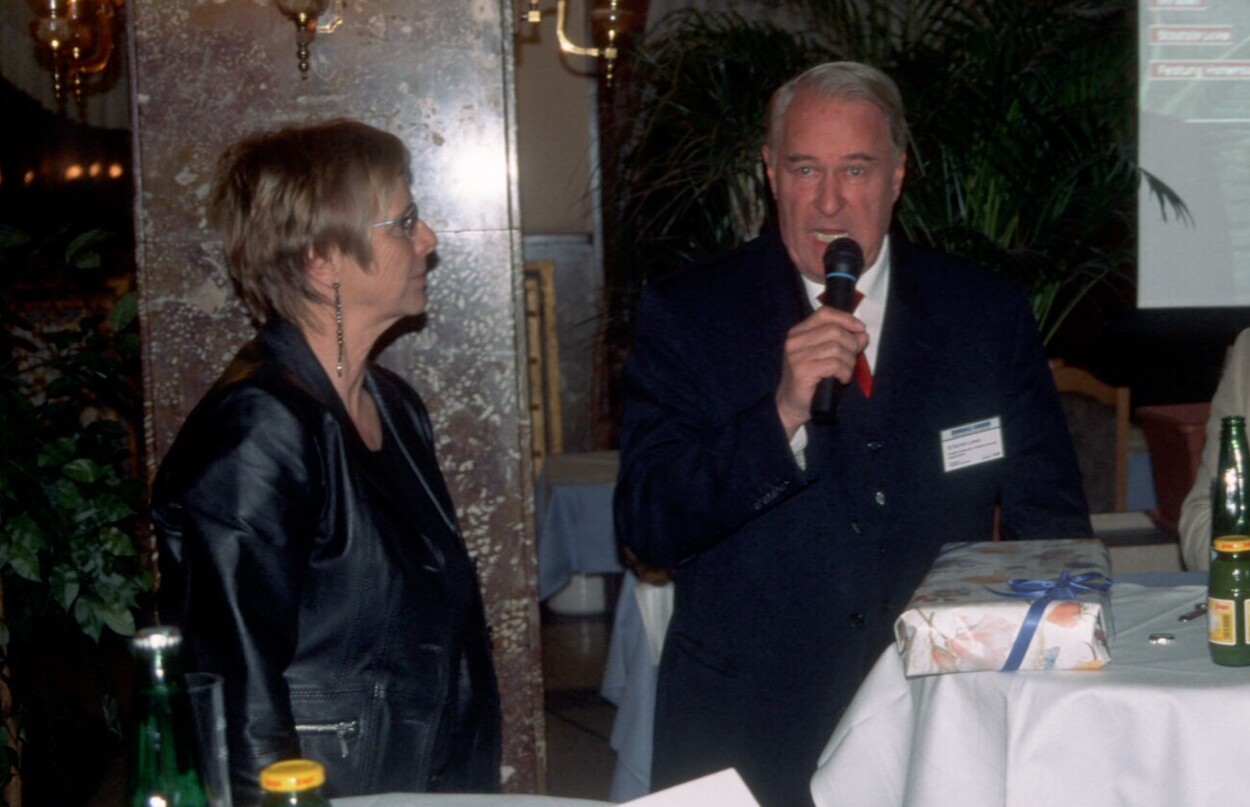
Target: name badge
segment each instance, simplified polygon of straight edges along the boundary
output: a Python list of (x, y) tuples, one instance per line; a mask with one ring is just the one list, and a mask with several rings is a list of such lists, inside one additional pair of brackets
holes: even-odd
[(947, 472), (1001, 458), (1005, 456), (1002, 438), (1001, 419), (997, 416), (940, 431), (944, 469)]

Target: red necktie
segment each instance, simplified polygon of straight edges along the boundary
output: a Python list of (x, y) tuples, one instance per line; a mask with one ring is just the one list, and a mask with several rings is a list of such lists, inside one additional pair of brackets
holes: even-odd
[[(863, 351), (858, 356), (853, 372), (853, 377), (861, 389), (866, 399), (871, 397), (873, 382), (872, 373)], [(853, 313), (864, 296), (861, 291), (855, 290), (854, 295), (854, 300), (851, 312)], [(816, 297), (823, 305), (825, 296), (823, 292)]]
[[(857, 382), (866, 398), (871, 398), (873, 383), (872, 373), (865, 356), (863, 352), (858, 354), (853, 374), (855, 381)], [(855, 294), (854, 306), (852, 312), (857, 306), (864, 296), (863, 293), (857, 290)]]

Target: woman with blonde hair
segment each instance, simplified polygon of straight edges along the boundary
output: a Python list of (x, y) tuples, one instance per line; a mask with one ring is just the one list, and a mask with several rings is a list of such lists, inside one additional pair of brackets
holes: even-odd
[(162, 464), (154, 486), (153, 515), (161, 547), (163, 612), (183, 627), (190, 667), (223, 675), (235, 804), (259, 802), (258, 773), (267, 764), (290, 757), (312, 758), (326, 765), (328, 796), (402, 791), (496, 791), (500, 774), (500, 706), (478, 580), (436, 459), (430, 420), (419, 395), (398, 376), (370, 360), (381, 335), (401, 320), (426, 312), (427, 274), (438, 238), (420, 219), (410, 191), (409, 153), (399, 138), (357, 121), (339, 120), (258, 134), (225, 150), (210, 200), (210, 216), (222, 235), (232, 279), (260, 328), (189, 416)]

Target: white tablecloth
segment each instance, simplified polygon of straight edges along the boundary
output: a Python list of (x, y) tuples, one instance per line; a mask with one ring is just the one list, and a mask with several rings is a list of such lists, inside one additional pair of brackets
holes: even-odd
[(341, 798), (332, 800), (333, 807), (610, 807), (611, 803), (607, 802), (536, 795), (442, 794), (421, 794), (394, 793), (379, 795)]
[[(867, 807), (903, 805), (1018, 807), (1065, 805), (1114, 805), (1186, 807), (1191, 805), (1250, 804), (1250, 763), (1242, 752), (1250, 723), (1250, 669), (1219, 667), (1208, 659), (1205, 618), (1182, 624), (1176, 618), (1205, 598), (1205, 585), (1153, 588), (1117, 582), (1112, 593), (1117, 634), (1110, 644), (1113, 661), (1101, 670), (947, 674), (907, 680), (897, 653), (889, 648), (870, 673), (825, 748), (811, 786), (817, 805)], [(1172, 633), (1176, 640), (1170, 645), (1151, 645), (1146, 637), (1155, 632)]]
[(655, 699), (660, 655), (674, 596), (672, 583), (659, 586), (641, 582), (632, 572), (626, 571), (623, 576), (600, 695), (618, 708), (609, 741), (617, 756), (609, 797), (617, 803), (640, 798), (650, 791)]
[(612, 500), (620, 455), (614, 451), (550, 454), (544, 461), (535, 496), (540, 601), (545, 600), (562, 589), (574, 573), (588, 574), (617, 573), (623, 570), (614, 535)]

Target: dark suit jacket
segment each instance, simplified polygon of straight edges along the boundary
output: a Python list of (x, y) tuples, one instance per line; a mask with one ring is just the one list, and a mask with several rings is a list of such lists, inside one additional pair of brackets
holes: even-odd
[[(1086, 537), (1091, 531), (1076, 461), (1027, 297), (1001, 277), (962, 261), (893, 239), (889, 296), (870, 402), (852, 384), (845, 389), (836, 426), (809, 426), (806, 471), (797, 464), (774, 407), (786, 332), (809, 312), (798, 276), (778, 237), (767, 234), (721, 260), (677, 273), (648, 287), (640, 304), (636, 342), (626, 366), (621, 470), (616, 499), (617, 536), (646, 563), (675, 569), (676, 605), (660, 669), (653, 776), (656, 788), (728, 766), (737, 767), (765, 806), (810, 803), (807, 786), (820, 750), (861, 681), (892, 636), (892, 624), (944, 542), (991, 539), (995, 504), (1001, 504), (1002, 531), (1008, 538)], [(1005, 458), (944, 473), (939, 431), (995, 416), (1001, 417)]]

